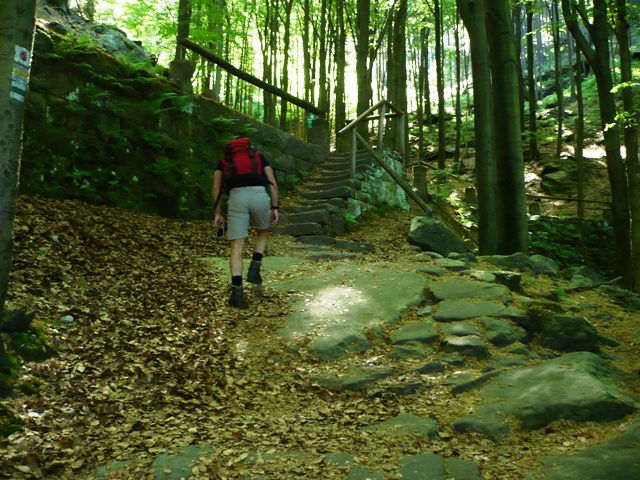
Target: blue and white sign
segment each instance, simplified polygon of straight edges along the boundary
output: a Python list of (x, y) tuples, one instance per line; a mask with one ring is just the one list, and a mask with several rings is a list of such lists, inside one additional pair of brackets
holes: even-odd
[(10, 97), (24, 103), (28, 87), (29, 73), (31, 55), (30, 51), (17, 45), (16, 44), (15, 49), (14, 63), (12, 73), (12, 77)]

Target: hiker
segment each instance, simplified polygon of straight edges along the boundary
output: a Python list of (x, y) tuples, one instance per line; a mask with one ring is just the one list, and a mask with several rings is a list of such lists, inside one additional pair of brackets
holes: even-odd
[(243, 265), (242, 260), (244, 244), (248, 234), (250, 219), (256, 231), (257, 235), (254, 243), (252, 260), (247, 273), (247, 281), (261, 286), (262, 280), (260, 272), (262, 259), (266, 248), (270, 224), (275, 224), (278, 220), (278, 190), (273, 170), (264, 155), (251, 147), (249, 139), (245, 137), (239, 137), (228, 142), (223, 156), (218, 163), (214, 174), (212, 196), (214, 202), (215, 222), (219, 229), (224, 227), (225, 221), (221, 211), (220, 198), (223, 186), (229, 193), (227, 230), (230, 248), (231, 294), (228, 303), (237, 308), (246, 309), (243, 287)]

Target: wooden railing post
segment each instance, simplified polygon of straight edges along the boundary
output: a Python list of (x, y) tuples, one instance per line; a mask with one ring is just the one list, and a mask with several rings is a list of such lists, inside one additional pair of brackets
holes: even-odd
[(386, 108), (386, 103), (382, 103), (380, 110), (379, 122), (378, 143), (378, 151), (382, 156), (384, 153), (384, 132), (385, 128)]
[(351, 131), (351, 139), (352, 137), (351, 146), (351, 157), (350, 176), (351, 180), (355, 178), (356, 169), (357, 149), (357, 128), (354, 126)]
[(406, 133), (405, 130), (405, 119), (406, 117), (404, 113), (400, 116), (399, 121), (400, 123), (398, 127), (399, 137), (401, 139), (400, 146), (400, 152), (402, 156), (403, 171), (406, 173), (408, 152), (407, 151), (407, 142), (405, 138)]

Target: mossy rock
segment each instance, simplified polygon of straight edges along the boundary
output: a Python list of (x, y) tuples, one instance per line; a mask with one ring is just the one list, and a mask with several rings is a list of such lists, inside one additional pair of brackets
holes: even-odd
[(52, 356), (53, 352), (46, 343), (46, 342), (29, 333), (19, 332), (11, 335), (11, 347), (24, 361), (42, 361)]
[(23, 427), (22, 421), (11, 412), (6, 406), (0, 404), (0, 438), (5, 438), (16, 432), (22, 431)]

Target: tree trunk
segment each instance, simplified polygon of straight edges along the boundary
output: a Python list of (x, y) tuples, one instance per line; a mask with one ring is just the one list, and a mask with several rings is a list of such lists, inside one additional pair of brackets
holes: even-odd
[(311, 60), (311, 47), (309, 34), (312, 28), (310, 6), (310, 0), (304, 0), (303, 5), (303, 15), (302, 38), (303, 60), (304, 92), (303, 99), (310, 102), (312, 97)]
[[(580, 54), (579, 49), (575, 49), (576, 69), (575, 68), (576, 79), (575, 83), (576, 87), (577, 116), (575, 122), (575, 157), (577, 165), (577, 191), (579, 200), (584, 200), (584, 189), (585, 185), (584, 178), (584, 100), (582, 94), (582, 58)], [(584, 202), (578, 201), (577, 211), (578, 217), (582, 219), (585, 215), (584, 208)]]
[(436, 68), (438, 103), (438, 168), (442, 170), (446, 165), (445, 115), (445, 105), (444, 90), (445, 86), (444, 77), (444, 68), (442, 54), (442, 45), (443, 41), (442, 28), (442, 15), (440, 9), (440, 0), (434, 0), (434, 6), (435, 28), (435, 46)]
[(318, 77), (318, 105), (320, 109), (326, 112), (329, 112), (330, 107), (330, 102), (327, 75), (327, 44), (329, 35), (327, 31), (327, 0), (321, 0), (321, 16), (319, 38), (319, 54)]
[(526, 15), (527, 29), (527, 68), (528, 90), (529, 116), (529, 131), (528, 135), (529, 145), (529, 160), (537, 160), (540, 156), (538, 148), (537, 137), (537, 122), (536, 118), (537, 104), (537, 96), (534, 66), (535, 55), (533, 37), (533, 4), (530, 0), (526, 5), (527, 11)]
[(454, 45), (455, 43), (455, 75), (456, 79), (455, 92), (455, 116), (456, 120), (455, 129), (455, 150), (454, 163), (458, 163), (458, 172), (463, 174), (463, 164), (460, 158), (461, 140), (462, 115), (461, 108), (461, 61), (460, 38), (460, 23), (459, 12), (456, 17)]
[(608, 37), (609, 28), (608, 19), (608, 8), (606, 0), (594, 0), (593, 21), (585, 25), (590, 34), (593, 47), (581, 31), (577, 20), (578, 14), (570, 0), (562, 0), (562, 9), (567, 26), (574, 38), (577, 46), (593, 70), (597, 86), (600, 108), (601, 122), (604, 133), (604, 144), (607, 157), (607, 168), (612, 197), (611, 207), (613, 220), (614, 238), (618, 260), (618, 270), (622, 278), (622, 285), (626, 288), (631, 288), (633, 274), (631, 252), (629, 202), (627, 178), (620, 150), (620, 134), (616, 119), (616, 107), (615, 98), (612, 92), (613, 84), (610, 66), (610, 55)]
[(513, 3), (513, 21), (515, 25), (516, 31), (515, 37), (516, 41), (515, 43), (516, 51), (518, 83), (520, 117), (521, 125), (520, 123), (521, 132), (525, 132), (525, 92), (523, 74), (521, 58), (522, 58), (522, 47), (520, 39), (522, 38), (522, 3), (518, 1)]
[(190, 0), (179, 0), (178, 9), (178, 23), (176, 48), (175, 59), (177, 61), (185, 60), (186, 55), (186, 51), (179, 41), (181, 39), (185, 39), (189, 38), (191, 15), (191, 7)]
[[(356, 33), (357, 37), (356, 46), (356, 70), (358, 91), (357, 110), (357, 116), (363, 113), (371, 106), (372, 96), (372, 91), (370, 71), (368, 67), (370, 32), (370, 14), (371, 0), (357, 0), (357, 26)], [(369, 138), (368, 131), (367, 122), (361, 122), (357, 129), (358, 133), (365, 138)]]
[(337, 132), (346, 126), (345, 81), (346, 57), (346, 31), (344, 23), (344, 0), (336, 0), (336, 13), (337, 33), (335, 57), (336, 78), (335, 89), (335, 131), (337, 140), (336, 149), (340, 152), (347, 151), (348, 147), (348, 142), (345, 136), (337, 136)]
[(428, 101), (427, 88), (428, 83), (427, 74), (428, 52), (428, 34), (429, 30), (424, 26), (420, 31), (420, 49), (418, 55), (418, 82), (417, 95), (418, 143), (418, 159), (421, 160), (424, 158), (424, 145), (425, 141), (424, 128), (425, 121), (427, 120), (425, 113), (426, 105)]
[[(388, 99), (391, 103), (404, 112), (407, 112), (407, 77), (406, 32), (407, 10), (407, 0), (400, 0), (397, 7), (391, 27), (390, 49), (387, 62), (389, 75), (388, 80)], [(408, 152), (408, 135), (401, 137), (395, 134), (391, 134), (389, 140), (388, 146), (396, 151), (405, 153)], [(408, 120), (406, 114), (402, 120), (398, 118), (397, 122), (404, 121), (405, 123), (403, 131), (408, 133)]]
[(633, 273), (631, 287), (635, 293), (640, 293), (640, 187), (638, 141), (638, 123), (640, 117), (634, 103), (632, 68), (632, 59), (629, 44), (629, 27), (625, 0), (616, 0), (615, 4), (616, 14), (616, 34), (619, 48), (621, 81), (623, 85), (622, 92), (623, 107), (625, 112), (624, 125), (624, 139), (629, 190), (629, 202), (631, 222), (632, 268)]
[[(26, 96), (29, 80), (35, 25), (36, 0), (1, 0), (0, 5), (0, 83), (0, 111), (2, 111), (2, 122), (0, 122), (0, 320), (4, 318), (13, 253), (13, 238), (14, 222), (18, 189), (22, 148), (22, 134)], [(3, 341), (0, 336), (0, 368), (7, 363)]]
[(556, 158), (559, 158), (562, 150), (563, 142), (563, 128), (564, 110), (563, 87), (563, 81), (561, 65), (561, 59), (560, 26), (558, 6), (558, 0), (553, 0), (551, 8), (552, 27), (554, 51), (555, 88), (557, 97), (557, 131)]
[(496, 154), (496, 166), (498, 186), (498, 250), (500, 254), (512, 254), (518, 252), (528, 253), (528, 223), (519, 113), (519, 103), (517, 69), (516, 65), (518, 60), (515, 56), (515, 42), (510, 12), (510, 0), (484, 0), (486, 12), (486, 27), (490, 50), (494, 114), (494, 127)]
[[(289, 63), (291, 12), (293, 5), (293, 0), (287, 0), (285, 4), (284, 25), (282, 63), (280, 88), (284, 91), (288, 91), (289, 85)], [(282, 131), (288, 131), (287, 126), (287, 102), (285, 99), (281, 99), (281, 108), (279, 126)]]
[(456, 3), (470, 40), (471, 61), (473, 82), (476, 149), (476, 186), (478, 193), (478, 204), (479, 254), (484, 255), (497, 254), (497, 220), (496, 213), (497, 209), (496, 190), (497, 183), (496, 176), (495, 151), (493, 129), (493, 109), (490, 67), (484, 18), (485, 14), (483, 2), (471, 0), (457, 0)]

